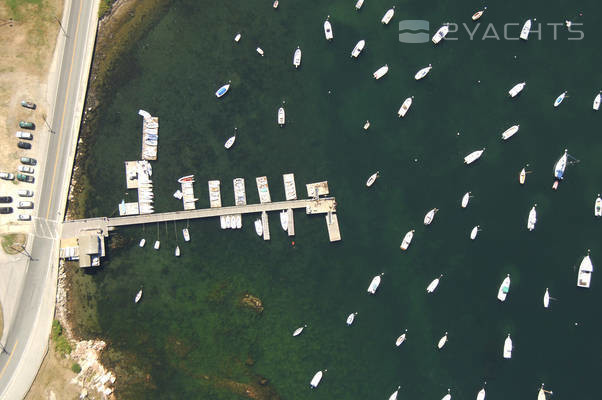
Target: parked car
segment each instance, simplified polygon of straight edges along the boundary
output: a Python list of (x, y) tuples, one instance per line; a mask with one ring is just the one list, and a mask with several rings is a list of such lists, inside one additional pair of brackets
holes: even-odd
[(14, 180), (14, 174), (5, 172), (0, 172), (0, 179), (9, 180)]
[(18, 216), (18, 220), (21, 221), (30, 221), (31, 219), (31, 215), (19, 214)]
[(17, 192), (20, 197), (32, 197), (34, 193), (30, 190), (26, 190), (22, 189), (21, 190), (17, 190), (19, 191)]
[(0, 214), (9, 214), (13, 212), (13, 208), (11, 207), (0, 207)]
[(17, 174), (17, 180), (24, 182), (33, 183), (34, 181), (34, 177), (30, 175), (21, 174)]
[(18, 171), (20, 172), (32, 174), (34, 173), (34, 168), (30, 166), (24, 165), (19, 165), (18, 167)]
[(22, 164), (31, 165), (35, 165), (37, 164), (37, 160), (33, 158), (27, 157), (21, 157), (20, 160)]
[(34, 205), (32, 201), (19, 201), (17, 207), (19, 209), (32, 209)]
[(19, 141), (18, 143), (18, 147), (24, 149), (31, 149), (31, 147), (32, 147), (30, 143)]
[(21, 106), (25, 108), (28, 108), (34, 110), (36, 109), (36, 104), (31, 102), (28, 102), (24, 100), (22, 101), (21, 102)]
[(11, 203), (12, 201), (12, 197), (10, 196), (0, 196), (0, 203)]
[(24, 129), (28, 129), (35, 130), (35, 125), (33, 122), (25, 121), (20, 121), (19, 123), (19, 127)]
[(20, 139), (33, 140), (33, 135), (29, 132), (17, 131), (16, 133), (16, 137)]

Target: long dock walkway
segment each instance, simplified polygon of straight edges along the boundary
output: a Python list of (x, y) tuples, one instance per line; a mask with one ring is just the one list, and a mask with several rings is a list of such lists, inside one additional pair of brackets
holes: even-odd
[(190, 219), (218, 217), (226, 215), (255, 213), (260, 214), (263, 212), (287, 210), (288, 209), (305, 209), (307, 214), (326, 214), (336, 212), (336, 202), (334, 197), (327, 197), (323, 198), (294, 200), (237, 206), (231, 206), (190, 210), (161, 213), (115, 217), (108, 218), (104, 217), (70, 221), (67, 221), (62, 224), (62, 238), (76, 237), (80, 231), (91, 230), (101, 230), (104, 235), (108, 236), (109, 231), (116, 227), (143, 224)]

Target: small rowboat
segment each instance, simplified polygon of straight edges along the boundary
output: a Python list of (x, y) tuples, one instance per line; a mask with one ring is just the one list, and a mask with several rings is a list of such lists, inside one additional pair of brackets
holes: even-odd
[(403, 239), (402, 244), (401, 242), (400, 248), (405, 251), (409, 246), (410, 245), (413, 238), (414, 230), (410, 230), (412, 231), (407, 232)]
[(230, 87), (230, 84), (225, 84), (216, 91), (215, 95), (219, 98), (226, 94), (228, 91)]
[(434, 292), (437, 287), (439, 283), (441, 278), (442, 278), (442, 273), (438, 278), (434, 279), (428, 286), (426, 289), (427, 293), (431, 293)]
[(323, 376), (323, 372), (324, 372), (328, 371), (326, 369), (323, 371), (319, 371), (315, 374), (310, 383), (310, 385), (312, 388), (316, 388), (319, 384)]
[(383, 66), (373, 73), (373, 77), (378, 80), (379, 79), (388, 73), (388, 65), (385, 65)]
[(292, 336), (294, 337), (299, 336), (307, 325), (305, 325), (303, 326), (298, 328), (293, 332)]
[(468, 164), (466, 165), (470, 164), (479, 159), (485, 150), (485, 148), (483, 148), (483, 149), (475, 151), (471, 153), (464, 158), (464, 163)]
[(512, 349), (513, 347), (511, 338), (509, 333), (506, 339), (505, 339), (503, 351), (503, 358), (508, 359), (510, 359), (512, 355)]
[(471, 196), (471, 192), (469, 191), (470, 192), (466, 192), (462, 198), (461, 202), (461, 206), (462, 208), (466, 208), (469, 202)]
[(377, 171), (369, 177), (366, 183), (367, 188), (368, 187), (370, 187), (374, 184), (375, 180), (379, 177), (379, 171)]
[(558, 107), (562, 102), (566, 96), (567, 92), (568, 91), (565, 91), (558, 96), (554, 102), (554, 107)]
[(414, 96), (413, 96), (406, 99), (405, 100), (402, 105), (398, 111), (398, 116), (400, 117), (404, 117), (409, 109), (411, 107)]
[(394, 11), (395, 7), (394, 5), (391, 9), (387, 10), (381, 20), (381, 23), (386, 25), (390, 22), (394, 15)]
[(406, 339), (406, 337), (407, 329), (406, 329), (403, 334), (400, 335), (396, 340), (395, 344), (398, 348)]
[(471, 17), (473, 21), (478, 21), (476, 20), (480, 19), (487, 7), (483, 8), (485, 9), (475, 12)]
[(445, 345), (448, 339), (448, 332), (445, 332), (445, 334), (439, 341), (437, 345), (438, 349), (442, 349)]
[(347, 318), (346, 322), (349, 326), (353, 324), (355, 317), (358, 313), (356, 311), (355, 313), (351, 313)]
[(522, 82), (522, 83), (517, 84), (510, 89), (508, 93), (513, 98), (517, 96), (524, 88), (526, 86), (526, 82)]
[(134, 302), (137, 303), (139, 302), (142, 296), (143, 292), (142, 287), (137, 293), (135, 297)]
[(234, 143), (236, 138), (236, 136), (232, 136), (225, 142), (224, 146), (226, 149), (230, 149)]
[(139, 247), (142, 247), (140, 248), (144, 247), (146, 240), (145, 242), (145, 238), (141, 239), (139, 243)]
[(434, 208), (431, 210), (425, 215), (424, 220), (424, 225), (430, 225), (432, 222), (436, 213), (440, 210), (436, 208)]
[(518, 132), (519, 128), (519, 125), (514, 125), (502, 133), (502, 139), (505, 140), (509, 139), (511, 137)]
[(432, 66), (430, 63), (429, 66), (421, 69), (415, 74), (415, 80), (419, 80), (424, 78), (424, 77), (428, 75), (428, 74), (432, 68)]

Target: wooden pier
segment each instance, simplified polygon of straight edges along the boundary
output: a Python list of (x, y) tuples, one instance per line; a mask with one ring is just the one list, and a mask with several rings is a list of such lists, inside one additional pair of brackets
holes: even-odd
[(293, 236), (295, 235), (294, 218), (293, 211), (290, 207), (287, 211), (288, 213), (288, 226), (287, 233), (288, 231), (288, 236)]
[(270, 240), (270, 236), (269, 223), (268, 216), (266, 211), (262, 211), (261, 215), (261, 219), (263, 228), (263, 239), (267, 241), (268, 240)]

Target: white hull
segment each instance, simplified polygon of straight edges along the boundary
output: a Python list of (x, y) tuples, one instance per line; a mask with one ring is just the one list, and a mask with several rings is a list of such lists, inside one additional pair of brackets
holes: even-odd
[(602, 199), (599, 194), (597, 198), (595, 201), (594, 211), (594, 215), (598, 217), (602, 216)]
[(413, 97), (406, 98), (402, 105), (398, 111), (398, 116), (400, 117), (404, 117), (411, 106), (412, 105)]
[(323, 376), (323, 372), (322, 371), (318, 371), (311, 380), (310, 385), (312, 388), (316, 388), (319, 384)]
[(220, 98), (221, 97), (227, 93), (230, 87), (230, 84), (226, 84), (219, 88), (216, 92), (216, 97)]
[(461, 202), (461, 206), (462, 208), (466, 208), (469, 202), (470, 198), (470, 192), (466, 192), (463, 197)]
[(235, 42), (239, 42), (241, 38), (241, 34), (239, 33), (235, 36), (234, 40)]
[(597, 111), (599, 110), (602, 97), (602, 95), (599, 93), (595, 98), (593, 102), (593, 110)]
[(588, 250), (588, 255), (585, 256), (582, 261), (579, 268), (577, 287), (589, 288), (591, 283), (591, 275), (593, 271), (593, 265), (590, 258)]
[(360, 40), (356, 45), (352, 51), (351, 54), (352, 57), (356, 58), (359, 56), (361, 52), (364, 48), (365, 44), (365, 40)]
[(190, 241), (190, 236), (188, 228), (184, 228), (182, 231), (184, 239), (186, 242)]
[(441, 275), (440, 277), (435, 279), (430, 283), (426, 289), (427, 293), (431, 293), (435, 291), (440, 281)]
[(356, 10), (360, 10), (364, 2), (364, 0), (359, 0), (357, 1), (355, 6)]
[(446, 36), (449, 31), (449, 27), (446, 25), (444, 26), (442, 26), (435, 34), (432, 38), (432, 42), (436, 45), (437, 44)]
[(236, 136), (232, 136), (225, 142), (224, 146), (226, 149), (230, 149), (234, 143), (236, 138)]
[(566, 91), (564, 92), (558, 96), (554, 102), (554, 107), (558, 107), (562, 102), (566, 96), (567, 91), (566, 93)]
[(514, 125), (502, 133), (502, 139), (505, 140), (509, 139), (511, 137), (517, 133), (519, 129), (519, 125)]
[(331, 24), (327, 19), (324, 23), (324, 28), (325, 36), (327, 40), (332, 40), (333, 38), (333, 33)]
[(297, 328), (293, 333), (292, 336), (295, 337), (300, 335), (306, 326), (305, 324), (305, 326)]
[(471, 18), (472, 18), (473, 22), (474, 21), (478, 20), (483, 14), (485, 12), (482, 10), (479, 11), (474, 13)]
[(482, 155), (485, 150), (485, 148), (481, 149), (483, 150), (478, 150), (471, 153), (464, 158), (464, 163), (468, 164), (467, 165), (472, 163), (479, 159)]
[(544, 294), (543, 300), (543, 304), (545, 308), (548, 308), (549, 306), (549, 302), (550, 298), (548, 288), (546, 288), (546, 290)]
[(242, 226), (242, 216), (239, 214), (234, 217), (236, 222), (236, 229), (240, 229)]
[(357, 316), (357, 311), (356, 313), (352, 313), (348, 316), (346, 321), (347, 325), (352, 325), (354, 321), (356, 314)]
[(397, 390), (390, 395), (389, 400), (397, 400), (398, 394), (400, 387), (399, 385), (397, 389)]
[(478, 393), (476, 399), (477, 400), (485, 400), (486, 393), (484, 388), (482, 388)]
[(262, 49), (259, 47), (257, 47), (256, 50), (259, 55), (264, 56), (264, 52), (263, 49)]
[(145, 246), (145, 242), (146, 242), (144, 238), (142, 239), (141, 239), (139, 243), (139, 247), (141, 247), (141, 248)]
[(280, 220), (281, 226), (284, 231), (288, 231), (288, 211), (284, 210), (283, 209), (280, 213)]
[(528, 40), (529, 32), (530, 34), (531, 25), (532, 23), (530, 19), (528, 19), (523, 26), (520, 34), (520, 38), (523, 40)]
[(526, 178), (526, 169), (524, 168), (520, 171), (519, 176), (519, 182), (522, 186), (525, 182)]
[(379, 286), (381, 281), (381, 276), (383, 275), (381, 272), (381, 274), (374, 277), (371, 282), (367, 290), (367, 292), (374, 295)]
[(379, 173), (377, 170), (377, 172), (371, 175), (368, 179), (365, 186), (370, 187), (374, 184), (375, 180), (379, 177)]
[(390, 22), (394, 15), (394, 7), (390, 9), (389, 9), (384, 15), (381, 20), (381, 24), (382, 23), (386, 25)]
[(437, 345), (438, 349), (442, 349), (445, 345), (448, 339), (447, 335), (447, 331), (444, 336), (440, 339)]
[(432, 222), (436, 213), (438, 212), (438, 208), (434, 208), (427, 213), (424, 218), (424, 225), (430, 225)]
[(506, 278), (503, 281), (499, 288), (497, 297), (498, 299), (499, 300), (503, 302), (506, 298), (509, 291), (511, 281), (510, 278), (509, 273)]
[(254, 223), (257, 235), (261, 237), (263, 234), (263, 227), (261, 219), (257, 219)]
[(227, 228), (226, 225), (226, 217), (224, 216), (220, 216), (220, 225), (221, 229), (225, 229)]
[(431, 64), (428, 65), (430, 66), (420, 69), (415, 75), (415, 80), (419, 80), (424, 78), (424, 77), (428, 75), (428, 74), (432, 68)]
[(413, 238), (414, 230), (410, 230), (412, 231), (407, 232), (403, 239), (402, 244), (401, 242), (400, 248), (405, 251), (409, 246), (410, 245)]
[(529, 231), (530, 231), (534, 230), (537, 220), (536, 209), (536, 205), (534, 205), (530, 211), (529, 214), (527, 223), (527, 227)]
[(378, 80), (379, 79), (388, 73), (388, 65), (385, 65), (373, 73), (373, 77)]
[(160, 246), (160, 242), (158, 239), (154, 244), (154, 246), (153, 246), (155, 250), (159, 250)]
[(370, 126), (370, 122), (367, 120), (364, 125), (363, 128), (365, 130), (367, 130)]
[(508, 359), (510, 359), (512, 356), (512, 352), (513, 346), (512, 341), (509, 334), (508, 335), (506, 339), (505, 339), (503, 351), (503, 358)]
[(134, 302), (137, 303), (139, 302), (142, 296), (143, 291), (142, 290), (141, 288), (138, 293), (137, 293), (135, 297)]
[(293, 61), (293, 65), (297, 68), (299, 67), (301, 63), (302, 53), (299, 47), (298, 46), (294, 53)]
[(406, 331), (397, 338), (395, 344), (397, 347), (401, 345), (406, 339), (406, 336), (407, 328)]
[(521, 83), (520, 83), (511, 88), (508, 93), (511, 97), (515, 97), (523, 90), (527, 83), (523, 82)]
[(176, 246), (174, 253), (175, 256), (178, 257), (179, 257), (181, 253), (180, 250), (179, 246)]
[(559, 179), (563, 179), (564, 172), (566, 167), (568, 155), (566, 148), (564, 153), (555, 165), (554, 170), (554, 174), (555, 178)]
[(285, 111), (283, 107), (280, 107), (278, 111), (277, 119), (280, 126), (283, 126), (285, 123)]
[(470, 236), (471, 240), (475, 240), (478, 234), (479, 228), (478, 224), (477, 226), (473, 227), (473, 229), (471, 231)]

